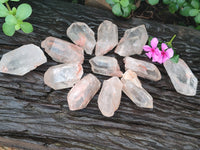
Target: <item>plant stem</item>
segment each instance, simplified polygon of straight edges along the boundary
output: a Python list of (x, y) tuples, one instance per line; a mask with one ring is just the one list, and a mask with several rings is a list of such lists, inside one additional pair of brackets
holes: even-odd
[(8, 10), (11, 11), (11, 9), (7, 1), (6, 3), (5, 3)]
[(175, 34), (168, 43), (171, 45), (176, 36), (176, 34)]

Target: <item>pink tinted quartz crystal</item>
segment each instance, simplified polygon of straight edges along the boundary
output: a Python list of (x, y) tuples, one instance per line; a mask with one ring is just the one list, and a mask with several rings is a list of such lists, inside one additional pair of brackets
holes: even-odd
[(78, 46), (66, 41), (53, 37), (48, 37), (41, 43), (41, 47), (44, 48), (47, 54), (52, 57), (52, 59), (56, 61), (56, 62), (65, 63), (78, 63), (82, 64), (84, 59), (84, 53), (82, 48), (78, 47)]
[(78, 82), (75, 85), (69, 92), (67, 97), (69, 108), (70, 110), (75, 111), (73, 110), (78, 110), (82, 109), (86, 107), (90, 101), (98, 91), (100, 88), (101, 83), (100, 82), (94, 75), (90, 74), (89, 74), (84, 77)]
[(153, 99), (151, 95), (141, 86), (141, 83), (137, 77), (137, 74), (134, 72), (130, 70), (127, 70), (123, 75), (123, 77), (121, 79), (123, 86), (122, 90), (137, 106), (147, 108), (153, 108)]
[(116, 76), (120, 77), (122, 76), (122, 72), (120, 70), (119, 63), (118, 65), (117, 59), (113, 58), (115, 57), (103, 56), (96, 56), (89, 60), (89, 64), (90, 63), (92, 67), (92, 71), (95, 73), (107, 76)]
[(143, 47), (146, 43), (148, 39), (148, 35), (146, 29), (144, 25), (139, 25), (141, 26), (136, 27), (126, 30), (123, 37), (122, 37), (115, 50), (115, 54), (116, 53), (121, 56), (128, 56), (136, 54), (141, 54), (143, 50)]
[(47, 85), (55, 90), (63, 89), (71, 87), (78, 81), (80, 80), (83, 74), (83, 69), (81, 64), (60, 64), (62, 65), (58, 65), (50, 67), (45, 73), (44, 76), (44, 81)]
[(97, 41), (95, 53), (96, 56), (103, 55), (107, 53), (113, 49), (118, 43), (118, 27), (114, 24), (111, 22), (107, 20), (103, 21), (100, 25), (98, 29), (98, 35), (97, 39), (98, 39)]
[(129, 69), (133, 71), (140, 77), (148, 79), (153, 81), (157, 81), (161, 79), (161, 75), (159, 70), (158, 69), (154, 64), (144, 61), (140, 60), (130, 57), (125, 57), (124, 60), (125, 65), (125, 69), (127, 70)]
[(122, 83), (121, 82), (118, 77), (113, 77), (107, 80), (104, 80), (103, 85), (98, 98), (98, 106), (101, 112), (104, 116), (109, 117), (113, 116), (115, 111), (117, 110), (120, 104), (121, 100)]
[(93, 52), (93, 50), (96, 44), (96, 42), (95, 38), (94, 33), (90, 27), (86, 24), (82, 22), (75, 22), (74, 24), (73, 22), (67, 30), (67, 36), (77, 45), (81, 47), (85, 50), (86, 53), (91, 55)]
[(179, 59), (178, 63), (174, 63), (170, 60), (167, 60), (164, 64), (164, 66), (171, 80), (174, 87), (177, 92), (183, 94), (183, 95), (192, 96), (196, 95), (197, 88), (198, 84), (198, 80), (194, 75), (191, 70), (188, 66), (183, 60), (179, 58)]

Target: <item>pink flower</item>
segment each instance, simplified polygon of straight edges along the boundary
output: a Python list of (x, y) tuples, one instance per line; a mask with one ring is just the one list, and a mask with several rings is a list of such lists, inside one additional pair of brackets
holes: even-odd
[(168, 46), (164, 43), (162, 43), (161, 46), (162, 51), (159, 52), (159, 54), (160, 52), (159, 57), (157, 61), (161, 64), (163, 63), (172, 57), (173, 57), (174, 53), (174, 52), (172, 48), (168, 48)]
[(152, 58), (153, 63), (154, 62), (158, 61), (160, 53), (160, 51), (158, 47), (157, 48), (158, 43), (158, 39), (157, 38), (153, 38), (151, 41), (151, 47), (148, 45), (146, 45), (143, 47), (144, 51), (149, 52), (145, 54), (150, 58)]

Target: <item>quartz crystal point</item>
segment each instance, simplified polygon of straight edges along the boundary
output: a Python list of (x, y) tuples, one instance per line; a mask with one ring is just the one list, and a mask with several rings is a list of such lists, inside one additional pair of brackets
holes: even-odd
[(67, 36), (77, 45), (81, 47), (85, 50), (86, 53), (91, 55), (93, 52), (93, 50), (96, 44), (96, 39), (95, 41), (94, 33), (87, 24), (86, 24), (82, 22), (75, 22), (74, 24), (73, 22), (67, 30)]
[(75, 85), (69, 92), (67, 98), (70, 111), (71, 110), (79, 110), (85, 108), (100, 88), (101, 83), (100, 82), (94, 75), (90, 74), (88, 74), (75, 84)]
[(129, 57), (125, 57), (124, 60), (125, 65), (125, 69), (127, 70), (129, 69), (133, 71), (139, 76), (143, 78), (149, 79), (150, 80), (157, 81), (161, 79), (161, 75), (159, 70), (158, 69), (154, 64), (140, 60)]
[(116, 53), (121, 56), (128, 56), (136, 54), (141, 54), (143, 49), (143, 47), (146, 43), (148, 39), (148, 35), (146, 29), (144, 25), (140, 25), (140, 26), (126, 30), (124, 36), (123, 36), (115, 50), (115, 54)]
[(121, 73), (120, 68), (116, 59), (112, 57), (106, 56), (97, 56), (89, 60), (89, 64), (90, 63), (92, 67), (92, 71), (95, 73), (108, 76), (116, 76), (121, 77), (122, 75), (122, 71)]
[(20, 47), (5, 54), (3, 56), (0, 62), (0, 72), (4, 73), (17, 75), (22, 76), (29, 72), (29, 71), (33, 70), (39, 66), (47, 62), (47, 59), (42, 50), (37, 46), (33, 44), (29, 44)]
[(104, 80), (103, 85), (98, 98), (98, 106), (101, 112), (104, 116), (109, 117), (113, 116), (115, 111), (117, 110), (120, 104), (121, 98), (122, 84), (118, 77), (113, 77), (107, 80)]
[(78, 47), (78, 46), (66, 41), (53, 37), (48, 37), (41, 43), (41, 47), (43, 47), (48, 54), (50, 56), (51, 56), (54, 61), (62, 63), (78, 63), (82, 64), (84, 59), (84, 52), (82, 48)]
[(137, 106), (147, 108), (153, 108), (153, 99), (151, 95), (142, 87), (140, 82), (138, 78), (136, 73), (131, 71), (132, 70), (127, 70), (123, 75), (122, 79), (121, 79), (123, 86), (122, 90)]
[(95, 54), (96, 56), (103, 55), (109, 52), (110, 51), (117, 45), (118, 41), (118, 27), (114, 24), (111, 22), (107, 20), (103, 21), (103, 23), (101, 23), (98, 29), (98, 38), (96, 46)]
[(47, 85), (55, 90), (57, 90), (72, 87), (76, 82), (80, 80), (83, 74), (83, 69), (81, 64), (60, 64), (62, 65), (58, 65), (50, 67), (45, 73), (44, 76), (44, 81)]
[(185, 60), (179, 59), (179, 61), (178, 63), (174, 63), (170, 60), (166, 61), (164, 64), (164, 66), (171, 80), (173, 85), (178, 93), (180, 93), (184, 95), (191, 96), (197, 95), (196, 94), (196, 93), (198, 82), (197, 78), (194, 75), (188, 66), (184, 61)]

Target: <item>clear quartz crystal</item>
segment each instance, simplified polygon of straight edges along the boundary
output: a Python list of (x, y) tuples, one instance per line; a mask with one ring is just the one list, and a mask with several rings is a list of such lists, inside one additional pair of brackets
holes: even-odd
[(10, 74), (22, 76), (29, 72), (29, 71), (33, 70), (39, 66), (47, 62), (47, 59), (42, 50), (37, 46), (33, 44), (27, 44), (29, 45), (24, 45), (3, 55), (1, 60), (0, 63), (0, 72)]
[(95, 36), (93, 35), (95, 35), (91, 28), (86, 24), (82, 22), (75, 22), (74, 24), (73, 22), (67, 30), (67, 36), (77, 45), (81, 47), (85, 50), (86, 53), (91, 55), (93, 52), (93, 50), (96, 44)]
[(78, 82), (75, 85), (69, 92), (67, 98), (70, 111), (71, 110), (78, 110), (82, 109), (86, 107), (90, 101), (98, 91), (100, 88), (101, 83), (100, 82), (94, 75), (90, 74), (89, 74), (84, 77)]
[(141, 54), (143, 49), (143, 47), (146, 43), (148, 39), (148, 35), (146, 29), (144, 25), (140, 25), (140, 26), (129, 29), (125, 31), (124, 35), (118, 44), (115, 50), (115, 54), (116, 53), (121, 56), (128, 56), (136, 54)]
[(121, 100), (122, 83), (121, 82), (118, 77), (113, 77), (107, 80), (104, 80), (103, 85), (98, 98), (98, 106), (101, 112), (104, 116), (109, 117), (113, 116), (115, 111), (117, 110), (120, 104)]
[(123, 75), (123, 77), (121, 79), (123, 86), (122, 90), (137, 106), (147, 108), (153, 108), (153, 99), (151, 95), (141, 86), (141, 83), (137, 77), (136, 73), (130, 70), (127, 70)]
[(144, 61), (140, 60), (130, 57), (125, 57), (124, 60), (125, 65), (125, 69), (127, 70), (129, 69), (133, 71), (140, 77), (148, 79), (153, 81), (157, 81), (161, 79), (161, 75), (159, 70), (158, 69), (154, 64)]
[(78, 63), (82, 64), (84, 59), (84, 53), (83, 49), (74, 44), (71, 43), (54, 37), (48, 37), (41, 43), (41, 47), (45, 49), (46, 53), (50, 56), (51, 56), (54, 61), (62, 63)]
[(83, 74), (83, 69), (81, 64), (60, 64), (62, 65), (58, 65), (50, 67), (45, 73), (44, 76), (44, 81), (47, 85), (55, 90), (63, 89), (71, 87), (77, 82), (80, 80)]
[(111, 22), (107, 20), (103, 21), (100, 25), (98, 29), (98, 39), (96, 45), (95, 55), (97, 56), (106, 54), (107, 53), (113, 49), (118, 43), (118, 27), (114, 24)]
[(188, 66), (183, 60), (179, 58), (179, 62), (178, 63), (174, 63), (170, 60), (167, 60), (164, 64), (164, 66), (171, 80), (173, 85), (178, 93), (180, 93), (184, 95), (191, 96), (197, 95), (196, 94), (198, 82), (198, 80), (194, 75)]
[(89, 60), (89, 64), (90, 63), (92, 67), (92, 71), (95, 73), (108, 76), (116, 76), (121, 77), (122, 75), (122, 71), (121, 73), (119, 65), (117, 61), (114, 57), (104, 56), (96, 56)]

